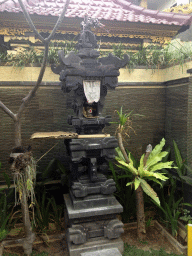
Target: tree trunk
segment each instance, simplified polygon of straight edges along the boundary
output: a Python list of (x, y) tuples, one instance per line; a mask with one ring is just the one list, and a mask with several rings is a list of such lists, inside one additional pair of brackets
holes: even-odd
[(139, 239), (141, 240), (145, 239), (146, 228), (145, 227), (145, 220), (144, 207), (144, 203), (143, 190), (141, 186), (139, 186), (135, 192), (136, 194), (136, 202), (137, 218), (137, 234)]
[(32, 228), (29, 216), (29, 211), (28, 204), (25, 191), (24, 192), (25, 187), (22, 192), (21, 205), (22, 212), (23, 224), (24, 222), (25, 235), (26, 237), (23, 243), (24, 254), (25, 253), (27, 255), (31, 255), (32, 251), (33, 241), (34, 243), (35, 237), (35, 233), (32, 232)]
[(121, 151), (127, 163), (129, 164), (130, 162), (124, 147), (121, 133), (117, 133), (118, 144)]
[(21, 134), (21, 123), (20, 118), (16, 118), (18, 119), (15, 121), (14, 120), (15, 132), (15, 147), (18, 147), (22, 145)]

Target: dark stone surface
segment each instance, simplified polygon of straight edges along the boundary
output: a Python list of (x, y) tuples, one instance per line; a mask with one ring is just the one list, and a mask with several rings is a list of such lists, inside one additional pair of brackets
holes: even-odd
[(123, 210), (123, 208), (116, 199), (114, 199), (115, 203), (113, 202), (112, 202), (113, 204), (105, 206), (89, 208), (83, 208), (75, 210), (73, 207), (70, 197), (68, 194), (65, 194), (64, 196), (65, 206), (66, 204), (67, 213), (69, 220), (74, 219), (81, 218), (98, 216), (116, 214), (121, 213)]
[(124, 233), (123, 224), (120, 220), (116, 219), (110, 221), (105, 225), (104, 230), (104, 237), (109, 238), (107, 239), (112, 239), (119, 238), (122, 233)]
[(69, 241), (74, 244), (77, 245), (84, 244), (87, 240), (87, 236), (85, 228), (81, 225), (72, 225), (72, 227), (68, 229), (67, 233), (68, 241)]
[[(76, 162), (80, 163), (81, 162), (83, 158), (94, 158), (98, 155), (107, 159), (110, 160), (114, 159), (115, 155), (115, 149), (118, 145), (117, 140), (115, 137), (111, 136), (112, 137), (100, 138), (96, 138), (76, 139), (72, 139), (70, 143), (69, 143), (71, 158), (72, 162)], [(98, 153), (97, 155), (97, 151), (99, 151)]]
[[(124, 249), (124, 245), (123, 241), (119, 238), (120, 239), (115, 239), (111, 240), (104, 238), (92, 238), (86, 243), (82, 245), (75, 245), (69, 242), (68, 243), (68, 247), (70, 255), (71, 256), (82, 256), (83, 253), (89, 253), (106, 249), (116, 248), (121, 253), (123, 253)], [(118, 254), (115, 256), (119, 256)]]
[(116, 191), (116, 187), (115, 183), (113, 179), (107, 179), (104, 175), (100, 174), (97, 174), (96, 179), (94, 182), (90, 181), (89, 176), (87, 175), (83, 175), (79, 177), (77, 181), (72, 182), (71, 191), (73, 195), (77, 198), (82, 198), (92, 194), (97, 194), (108, 195), (112, 194)]
[(103, 219), (95, 221), (87, 222), (89, 221), (84, 222), (71, 224), (71, 225), (68, 229), (67, 236), (69, 241), (73, 243), (74, 244), (82, 244), (89, 240), (87, 239), (98, 237), (104, 237), (110, 239), (115, 239), (120, 237), (120, 236), (124, 231), (123, 227), (123, 223), (120, 220), (116, 219), (111, 220), (106, 219)]
[(103, 206), (112, 205), (116, 203), (116, 200), (114, 196), (112, 195), (100, 195), (102, 194), (96, 195), (90, 195), (83, 198), (77, 198), (73, 195), (70, 190), (70, 197), (72, 201), (73, 207), (76, 210), (84, 208), (90, 208), (99, 207)]
[(117, 248), (113, 248), (111, 249), (106, 249), (93, 252), (89, 252), (83, 253), (79, 256), (120, 256), (122, 255)]

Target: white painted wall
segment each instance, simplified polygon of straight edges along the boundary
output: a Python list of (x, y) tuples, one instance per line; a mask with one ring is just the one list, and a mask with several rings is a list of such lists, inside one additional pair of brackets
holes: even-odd
[(190, 2), (190, 0), (177, 0), (177, 5), (184, 4), (189, 4)]

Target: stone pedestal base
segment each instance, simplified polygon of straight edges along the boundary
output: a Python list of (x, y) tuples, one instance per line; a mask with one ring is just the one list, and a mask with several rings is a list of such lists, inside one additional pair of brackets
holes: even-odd
[[(68, 248), (70, 256), (82, 256), (82, 253), (100, 251), (104, 249), (111, 249), (113, 248), (120, 252), (123, 252), (124, 248), (123, 242), (120, 238), (121, 233), (123, 233), (123, 223), (117, 219), (117, 215), (123, 211), (122, 207), (113, 195), (107, 196), (103, 195), (95, 196), (90, 196), (86, 198), (80, 200), (73, 197), (72, 194), (65, 194), (64, 197), (66, 208), (65, 216), (67, 225), (68, 226), (67, 235)], [(101, 199), (101, 205), (98, 203)], [(79, 207), (73, 207), (76, 205)]]
[(110, 249), (105, 249), (93, 252), (82, 253), (81, 256), (120, 256), (122, 255), (117, 248), (114, 248)]
[[(78, 256), (93, 255), (97, 255), (96, 252), (101, 250), (108, 249), (114, 249), (114, 252), (121, 252), (118, 254), (120, 255), (116, 254), (113, 256), (117, 256), (121, 255), (120, 253), (123, 253), (124, 249), (124, 245), (123, 241), (119, 238), (120, 239), (111, 240), (104, 238), (98, 237), (100, 238), (93, 238), (84, 244), (80, 245), (75, 245), (69, 242), (68, 243), (69, 256)], [(102, 256), (107, 255), (112, 256), (114, 255), (112, 254), (101, 254)], [(87, 253), (91, 253), (89, 254)], [(100, 254), (98, 255), (100, 256)]]

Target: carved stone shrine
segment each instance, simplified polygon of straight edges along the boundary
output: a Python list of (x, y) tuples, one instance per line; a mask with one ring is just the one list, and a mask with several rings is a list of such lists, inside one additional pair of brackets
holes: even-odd
[(121, 213), (123, 209), (113, 194), (116, 190), (114, 179), (108, 179), (105, 175), (108, 170), (108, 161), (115, 159), (115, 149), (118, 145), (116, 138), (112, 136), (103, 136), (102, 131), (104, 127), (109, 125), (111, 118), (110, 116), (102, 117), (102, 111), (104, 104), (105, 98), (109, 89), (114, 90), (117, 86), (119, 69), (125, 66), (129, 60), (128, 56), (124, 54), (124, 59), (122, 60), (110, 54), (106, 57), (99, 58), (100, 54), (97, 50), (98, 46), (95, 35), (91, 30), (91, 27), (101, 26), (98, 20), (86, 17), (81, 24), (82, 27), (77, 47), (78, 53), (72, 52), (65, 56), (62, 50), (59, 51), (60, 66), (52, 66), (52, 71), (60, 76), (62, 91), (68, 94), (70, 101), (70, 107), (74, 110), (75, 116), (68, 116), (68, 123), (74, 127), (77, 134), (84, 135), (83, 138), (68, 139), (64, 141), (71, 159), (70, 168), (70, 189), (69, 194), (64, 195), (66, 210), (66, 219), (68, 228), (67, 235), (68, 248), (70, 256), (79, 256), (91, 252), (108, 249), (119, 250), (122, 254), (124, 247), (123, 242), (120, 237), (123, 232), (123, 223), (117, 218), (117, 214)]

